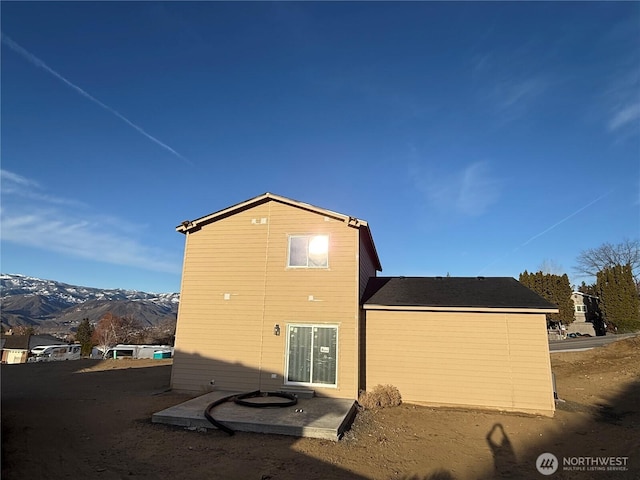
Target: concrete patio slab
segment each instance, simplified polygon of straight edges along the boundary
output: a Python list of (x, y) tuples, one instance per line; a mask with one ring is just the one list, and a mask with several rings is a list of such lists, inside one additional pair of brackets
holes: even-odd
[[(215, 420), (236, 431), (286, 435), (327, 439), (337, 441), (350, 426), (356, 414), (356, 405), (354, 400), (313, 397), (308, 399), (300, 398), (295, 406), (280, 408), (254, 408), (238, 405), (232, 402), (222, 403), (211, 410), (210, 414)], [(209, 393), (153, 414), (151, 422), (180, 426), (212, 429), (216, 428), (204, 417), (204, 409), (213, 402), (227, 396), (242, 393), (217, 391)]]

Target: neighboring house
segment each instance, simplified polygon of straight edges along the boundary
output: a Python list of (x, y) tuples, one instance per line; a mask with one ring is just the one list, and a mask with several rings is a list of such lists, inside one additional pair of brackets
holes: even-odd
[(593, 336), (605, 334), (605, 327), (601, 317), (598, 303), (599, 301), (598, 297), (577, 291), (573, 291), (571, 296), (574, 306), (574, 322), (569, 325), (567, 329), (567, 333), (573, 333), (588, 334)]
[(10, 364), (25, 363), (29, 355), (30, 350), (37, 346), (46, 345), (52, 345), (63, 344), (64, 342), (50, 335), (6, 335), (4, 338), (4, 343), (2, 347), (2, 363)]
[(546, 313), (555, 313), (558, 309), (512, 278), (380, 278), (375, 275), (382, 269), (368, 224), (363, 220), (268, 193), (178, 226), (177, 231), (185, 234), (185, 251), (171, 387), (176, 390), (203, 393), (213, 388), (232, 391), (263, 390), (315, 391), (315, 395), (356, 399), (360, 391), (384, 382), (397, 386), (406, 401), (427, 404), (494, 408), (551, 415), (555, 409), (546, 328)]
[(3, 364), (14, 364), (25, 363), (27, 360), (29, 349), (29, 335), (10, 335), (5, 338), (2, 353), (2, 358), (1, 360)]

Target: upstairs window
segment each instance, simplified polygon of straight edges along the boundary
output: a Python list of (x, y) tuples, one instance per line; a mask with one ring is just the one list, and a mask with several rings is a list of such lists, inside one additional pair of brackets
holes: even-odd
[(288, 267), (295, 268), (328, 268), (328, 259), (329, 235), (291, 235), (289, 238), (289, 252)]

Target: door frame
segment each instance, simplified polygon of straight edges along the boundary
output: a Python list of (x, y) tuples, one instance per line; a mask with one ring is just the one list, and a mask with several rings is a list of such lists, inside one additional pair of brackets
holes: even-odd
[[(285, 366), (284, 371), (284, 385), (315, 387), (322, 388), (338, 388), (339, 376), (339, 325), (335, 323), (309, 323), (295, 322), (286, 324), (286, 339), (284, 357)], [(288, 381), (289, 373), (289, 358), (290, 348), (289, 344), (290, 338), (290, 329), (297, 327), (326, 328), (331, 328), (335, 329), (336, 335), (335, 383), (334, 384)], [(310, 379), (313, 379), (313, 357), (312, 359), (312, 369), (310, 373)], [(313, 351), (313, 342), (312, 344), (312, 353)], [(313, 334), (312, 336), (312, 343), (313, 341)]]

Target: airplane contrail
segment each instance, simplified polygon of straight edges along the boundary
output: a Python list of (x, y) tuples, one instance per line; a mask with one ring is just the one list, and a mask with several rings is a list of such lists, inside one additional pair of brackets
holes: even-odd
[(520, 245), (515, 248), (510, 252), (506, 254), (500, 258), (495, 260), (481, 269), (480, 272), (481, 273), (485, 270), (499, 261), (504, 259), (530, 243), (536, 239), (547, 233), (570, 219), (596, 203), (611, 194), (614, 190), (611, 190), (588, 203), (549, 227), (533, 236)]
[(189, 160), (172, 148), (147, 132), (114, 109), (99, 100), (51, 68), (43, 61), (25, 49), (5, 34), (1, 32), (1, 41), (17, 53), (19, 54), (35, 66), (43, 69), (70, 87), (89, 100), (106, 110), (120, 119), (153, 142), (187, 163), (192, 164)]
[(590, 202), (556, 223), (539, 233), (535, 235), (526, 241), (517, 248), (522, 248), (534, 240), (550, 231), (568, 220), (586, 209), (599, 201), (609, 195), (613, 191), (610, 191)]

